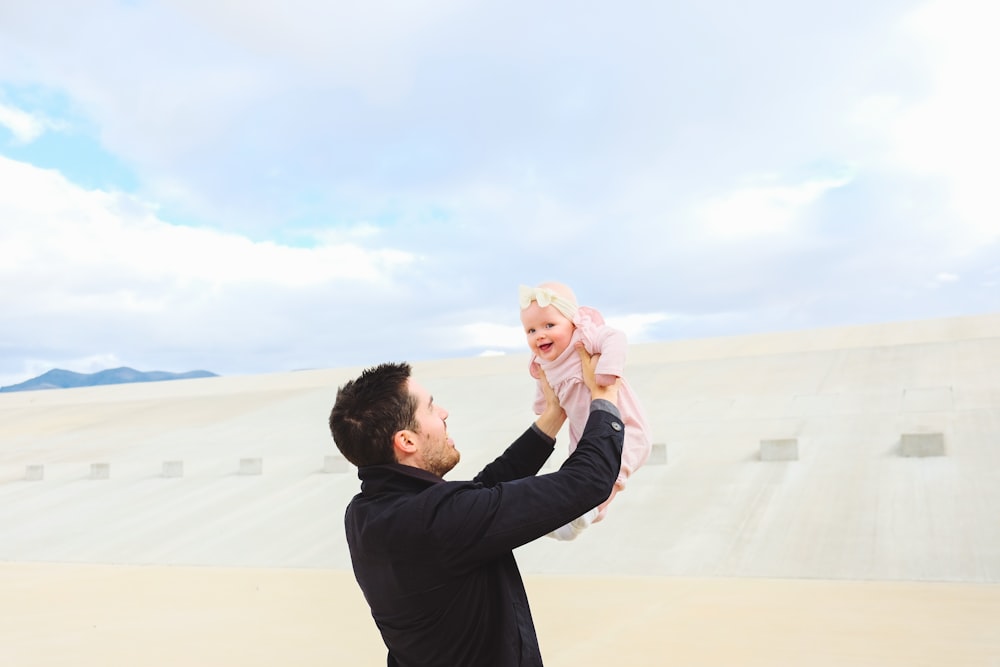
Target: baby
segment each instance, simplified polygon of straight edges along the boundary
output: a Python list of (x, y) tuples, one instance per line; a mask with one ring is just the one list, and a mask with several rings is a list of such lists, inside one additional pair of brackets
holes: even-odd
[[(599, 354), (596, 378), (599, 384), (610, 385), (623, 375), (627, 344), (624, 333), (605, 325), (601, 313), (591, 308), (578, 306), (573, 292), (564, 284), (548, 282), (535, 287), (520, 286), (519, 290), (521, 317), (529, 348), (533, 354), (529, 369), (532, 376), (540, 383), (539, 367), (555, 392), (566, 414), (569, 427), (569, 452), (575, 450), (589, 416), (591, 395), (583, 381), (580, 358), (575, 349), (575, 342), (582, 341), (588, 353)], [(604, 518), (609, 504), (616, 494), (624, 488), (627, 480), (648, 458), (651, 448), (649, 429), (638, 400), (623, 378), (618, 396), (620, 413), (625, 424), (625, 434), (621, 469), (610, 497), (601, 505), (548, 535), (561, 540), (572, 540), (589, 525)], [(535, 414), (541, 414), (546, 402), (539, 386), (534, 406)]]

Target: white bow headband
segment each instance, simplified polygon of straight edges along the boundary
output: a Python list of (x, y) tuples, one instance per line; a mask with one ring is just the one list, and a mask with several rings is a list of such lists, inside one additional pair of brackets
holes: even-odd
[(576, 304), (562, 296), (553, 290), (545, 287), (530, 287), (522, 285), (519, 288), (519, 294), (520, 306), (522, 310), (528, 308), (532, 301), (536, 301), (540, 307), (546, 307), (551, 305), (569, 319), (573, 320), (577, 313), (578, 307)]

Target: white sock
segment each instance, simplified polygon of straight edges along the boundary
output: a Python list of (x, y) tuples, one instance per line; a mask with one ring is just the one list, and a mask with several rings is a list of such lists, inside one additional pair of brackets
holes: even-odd
[(549, 533), (547, 536), (560, 541), (569, 541), (573, 540), (591, 524), (598, 513), (597, 508), (594, 508), (583, 515)]

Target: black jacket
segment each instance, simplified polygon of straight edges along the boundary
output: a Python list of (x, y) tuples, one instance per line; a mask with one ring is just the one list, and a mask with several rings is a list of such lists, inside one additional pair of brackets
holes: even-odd
[(355, 574), (388, 649), (389, 667), (497, 667), (542, 665), (542, 661), (526, 595), (512, 550), (565, 524), (608, 499), (619, 471), (624, 428), (613, 404), (596, 400), (585, 430), (576, 450), (556, 473), (534, 476), (553, 450), (553, 441), (531, 427), (471, 482), (448, 482), (426, 471), (399, 464), (360, 467), (361, 491), (348, 506), (344, 520)]

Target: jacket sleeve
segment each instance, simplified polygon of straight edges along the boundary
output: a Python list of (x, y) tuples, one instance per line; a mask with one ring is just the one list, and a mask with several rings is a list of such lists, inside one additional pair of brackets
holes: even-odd
[(624, 427), (615, 407), (606, 404), (610, 408), (592, 410), (578, 447), (557, 471), (550, 474), (508, 479), (519, 470), (518, 451), (520, 439), (470, 483), (445, 483), (431, 491), (424, 527), (440, 558), (457, 571), (470, 569), (548, 533), (601, 504), (611, 493), (620, 468)]
[(533, 427), (528, 429), (496, 459), (485, 467), (472, 481), (488, 487), (502, 482), (509, 481), (535, 475), (553, 452), (555, 439), (547, 439)]

